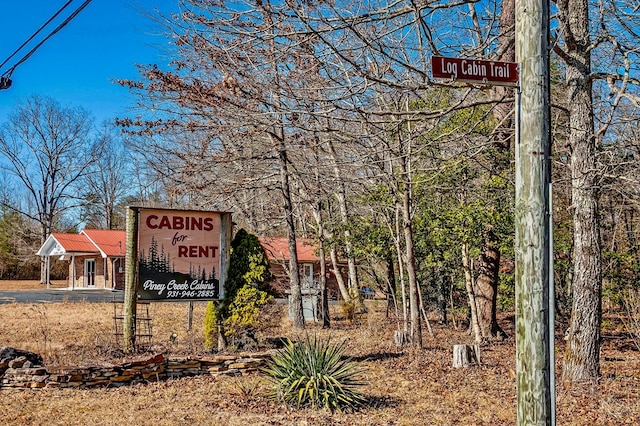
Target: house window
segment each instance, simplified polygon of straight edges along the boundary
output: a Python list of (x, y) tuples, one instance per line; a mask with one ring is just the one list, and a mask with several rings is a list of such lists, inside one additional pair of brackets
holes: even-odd
[(85, 287), (95, 287), (96, 264), (95, 259), (85, 259)]
[(303, 279), (302, 287), (305, 288), (314, 288), (313, 264), (304, 264), (303, 267), (304, 274)]

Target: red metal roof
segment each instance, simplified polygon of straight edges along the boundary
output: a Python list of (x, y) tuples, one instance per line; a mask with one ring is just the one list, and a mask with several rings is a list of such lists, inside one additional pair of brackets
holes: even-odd
[(85, 235), (102, 252), (108, 257), (121, 257), (125, 256), (126, 250), (126, 232), (123, 230), (107, 230), (85, 229), (80, 233)]
[(78, 234), (52, 233), (51, 235), (60, 246), (68, 253), (98, 253), (99, 251), (96, 246), (89, 241), (84, 235)]
[[(259, 241), (264, 248), (269, 260), (274, 261), (288, 261), (289, 259), (288, 239), (284, 237), (259, 237)], [(320, 260), (318, 256), (315, 254), (316, 246), (312, 239), (297, 238), (297, 253), (299, 262), (316, 262)]]
[[(71, 234), (53, 233), (52, 236), (67, 253), (97, 253), (101, 252), (108, 257), (121, 257), (125, 256), (126, 250), (126, 232), (123, 230), (107, 230), (85, 229), (79, 234)], [(288, 239), (284, 237), (259, 237), (260, 242), (264, 248), (269, 260), (277, 262), (285, 262), (289, 260)], [(316, 246), (312, 239), (297, 238), (297, 253), (299, 262), (315, 262), (319, 261), (319, 257), (315, 254)]]

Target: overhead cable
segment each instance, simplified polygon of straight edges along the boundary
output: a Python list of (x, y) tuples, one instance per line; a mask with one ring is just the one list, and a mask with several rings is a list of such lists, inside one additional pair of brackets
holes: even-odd
[(52, 21), (68, 6), (74, 1), (70, 0), (65, 4), (52, 16), (35, 32), (21, 45), (0, 65), (0, 69), (12, 58), (21, 50)]
[[(19, 60), (8, 70), (2, 74), (2, 77), (9, 78), (17, 66), (21, 64), (34, 54), (36, 50), (50, 38), (58, 32), (65, 26), (87, 6), (92, 0), (87, 0), (81, 5), (52, 31), (42, 40), (36, 45), (26, 54)], [(67, 5), (63, 6), (63, 10), (64, 9)]]

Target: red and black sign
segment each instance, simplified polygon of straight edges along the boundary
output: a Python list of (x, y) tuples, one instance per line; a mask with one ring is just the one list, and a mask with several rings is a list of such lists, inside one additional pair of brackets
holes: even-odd
[(433, 78), (480, 83), (494, 85), (508, 85), (515, 86), (518, 82), (518, 64), (510, 62), (503, 62), (472, 59), (452, 58), (433, 56), (431, 61)]
[(220, 298), (221, 246), (221, 214), (216, 212), (190, 211), (155, 209), (141, 209), (138, 237), (139, 251), (138, 255), (139, 271), (138, 297), (142, 300), (168, 301), (185, 300), (215, 300)]

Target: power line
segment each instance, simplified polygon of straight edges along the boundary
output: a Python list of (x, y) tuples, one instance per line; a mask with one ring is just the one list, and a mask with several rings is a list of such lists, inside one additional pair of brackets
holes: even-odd
[(50, 38), (58, 32), (65, 26), (91, 2), (91, 0), (87, 0), (80, 6), (51, 32), (41, 41), (24, 56), (18, 61), (6, 72), (1, 75), (6, 77), (10, 77), (15, 68), (22, 63), (32, 56), (39, 47)]
[[(11, 84), (11, 80), (10, 78), (15, 68), (24, 62), (30, 57), (50, 38), (63, 28), (89, 4), (92, 0), (87, 0), (81, 5), (44, 38), (10, 68), (0, 76), (0, 89), (7, 89)], [(60, 13), (74, 0), (69, 0), (66, 4), (39, 29), (2, 64), (3, 65), (20, 50), (26, 44)]]
[(0, 64), (0, 69), (12, 58), (21, 50), (38, 34), (67, 7), (74, 1), (70, 0), (65, 4), (53, 15), (35, 32), (10, 55), (5, 61)]

